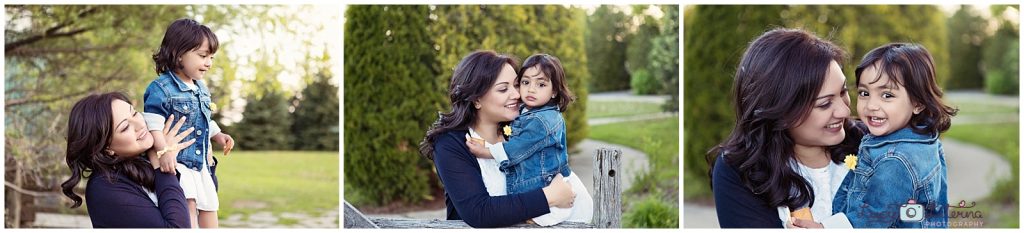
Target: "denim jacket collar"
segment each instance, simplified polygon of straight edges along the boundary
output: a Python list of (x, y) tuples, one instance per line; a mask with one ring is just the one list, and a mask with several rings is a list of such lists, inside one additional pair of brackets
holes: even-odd
[(526, 108), (526, 107), (525, 103), (523, 106), (526, 111), (522, 112), (521, 116), (522, 115), (528, 115), (533, 114), (537, 112), (551, 110), (559, 111), (557, 105), (551, 104), (547, 104), (538, 108), (530, 109)]
[(201, 81), (197, 80), (192, 80), (194, 81), (196, 86), (196, 91), (191, 88), (183, 81), (173, 72), (169, 71), (168, 71), (163, 74), (169, 75), (169, 76), (174, 82), (178, 89), (178, 91), (185, 92), (199, 92), (201, 93), (205, 87), (201, 83)]
[(889, 143), (905, 142), (918, 143), (929, 143), (938, 139), (938, 134), (919, 134), (913, 131), (911, 127), (908, 126), (886, 135), (876, 136), (869, 133), (862, 138), (861, 147), (877, 147)]

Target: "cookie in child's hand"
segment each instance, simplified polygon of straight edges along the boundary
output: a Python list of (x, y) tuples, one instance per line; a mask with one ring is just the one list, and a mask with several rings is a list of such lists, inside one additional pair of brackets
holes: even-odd
[(802, 208), (795, 211), (791, 212), (791, 217), (802, 219), (809, 220), (813, 221), (813, 217), (811, 212), (809, 208)]
[(473, 144), (485, 145), (485, 140), (481, 138), (472, 137), (468, 134), (466, 134), (467, 139), (471, 140)]

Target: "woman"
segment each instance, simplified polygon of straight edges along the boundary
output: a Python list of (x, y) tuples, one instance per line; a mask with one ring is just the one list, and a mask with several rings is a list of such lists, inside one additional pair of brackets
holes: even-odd
[(574, 197), (570, 185), (558, 176), (547, 187), (523, 193), (501, 196), (490, 196), (489, 193), (500, 192), (505, 186), (504, 180), (488, 179), (483, 177), (505, 177), (497, 169), (497, 165), (493, 159), (477, 159), (468, 151), (465, 135), (472, 134), (492, 144), (504, 141), (499, 129), (499, 123), (512, 121), (519, 113), (519, 94), (514, 85), (516, 63), (512, 58), (489, 51), (477, 51), (463, 58), (455, 69), (448, 89), (451, 112), (445, 113), (431, 126), (420, 146), (420, 153), (433, 161), (446, 192), (447, 220), (463, 220), (472, 227), (502, 227), (524, 222), (529, 219), (549, 213), (551, 206), (567, 208), (572, 206), (571, 202)]
[(844, 53), (840, 48), (805, 31), (788, 29), (774, 29), (763, 34), (749, 45), (738, 67), (733, 87), (736, 123), (728, 139), (710, 151), (712, 183), (719, 222), (722, 228), (742, 227), (775, 228), (792, 225), (789, 221), (792, 211), (809, 207), (815, 222), (827, 222), (831, 217), (832, 197), (848, 171), (842, 164), (845, 155), (855, 152), (862, 133), (850, 119), (849, 97), (841, 69)]
[[(168, 146), (167, 150), (155, 152), (151, 150), (154, 140), (146, 126), (141, 113), (135, 111), (127, 97), (119, 92), (90, 95), (78, 101), (70, 112), (68, 124), (66, 160), (72, 176), (62, 184), (63, 193), (75, 203), (70, 208), (78, 208), (82, 203), (82, 198), (73, 191), (83, 176), (89, 178), (86, 190), (86, 200), (93, 227), (102, 228), (188, 228), (190, 224), (184, 196), (175, 175), (156, 171), (156, 155), (172, 156), (178, 153), (178, 149), (187, 147), (195, 141), (181, 142), (185, 135), (191, 134), (192, 128), (178, 133), (184, 119), (179, 120), (174, 128), (170, 129), (174, 119), (169, 117), (163, 132)], [(139, 156), (148, 152), (152, 155), (149, 161)]]

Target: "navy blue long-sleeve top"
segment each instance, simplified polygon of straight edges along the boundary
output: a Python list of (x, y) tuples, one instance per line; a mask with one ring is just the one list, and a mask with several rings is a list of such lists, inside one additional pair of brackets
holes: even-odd
[(186, 201), (176, 175), (154, 171), (155, 192), (159, 206), (155, 205), (148, 195), (142, 185), (134, 182), (123, 174), (111, 173), (94, 174), (89, 180), (86, 189), (86, 201), (88, 212), (94, 228), (187, 228), (191, 227)]
[(534, 190), (505, 196), (489, 196), (483, 181), (479, 164), (476, 159), (465, 145), (467, 130), (452, 130), (439, 136), (434, 145), (434, 162), (439, 176), (446, 192), (447, 220), (462, 220), (472, 227), (501, 227), (510, 226), (550, 212), (546, 197), (541, 189)]
[(719, 223), (721, 228), (782, 228), (782, 222), (778, 214), (777, 208), (770, 206), (764, 201), (757, 197), (750, 189), (745, 186), (736, 170), (726, 161), (725, 157), (720, 155), (715, 162), (712, 174), (713, 191)]

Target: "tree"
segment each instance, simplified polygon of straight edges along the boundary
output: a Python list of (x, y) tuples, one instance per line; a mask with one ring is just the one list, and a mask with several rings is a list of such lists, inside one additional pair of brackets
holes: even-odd
[(589, 89), (595, 92), (625, 90), (630, 87), (630, 79), (626, 67), (626, 38), (627, 33), (626, 22), (626, 16), (614, 6), (602, 5), (587, 19), (586, 42), (586, 52), (589, 62), (587, 67), (594, 81), (589, 84)]
[(302, 91), (293, 115), (292, 133), (297, 137), (293, 144), (293, 148), (300, 150), (338, 150), (339, 116), (339, 108), (338, 87), (330, 83), (331, 75), (326, 69), (315, 75), (316, 79)]
[(981, 46), (986, 37), (985, 30), (988, 24), (987, 20), (978, 15), (977, 9), (970, 5), (962, 5), (956, 12), (947, 22), (949, 30), (949, 53), (955, 55), (950, 58), (950, 66), (951, 76), (947, 87), (953, 89), (977, 89), (982, 87), (984, 83), (984, 79), (981, 67), (982, 55), (982, 51)]
[(635, 94), (661, 94), (667, 89), (666, 84), (661, 83), (650, 75), (651, 65), (649, 56), (652, 49), (652, 43), (654, 39), (659, 36), (659, 21), (644, 12), (651, 6), (649, 5), (634, 5), (632, 9), (631, 22), (637, 23), (632, 27), (637, 29), (635, 32), (628, 34), (626, 41), (628, 41), (626, 62), (626, 66), (631, 78), (631, 88)]
[(291, 149), (292, 134), (290, 129), (291, 115), (288, 110), (288, 103), (287, 98), (282, 91), (271, 91), (261, 95), (251, 94), (246, 98), (247, 102), (242, 120), (232, 127), (234, 131), (230, 133), (236, 141), (237, 148), (241, 150), (287, 150)]
[(985, 88), (987, 93), (1006, 95), (1018, 95), (1019, 71), (1019, 25), (1002, 16), (1008, 6), (992, 6), (993, 15), (997, 16), (999, 26), (993, 35), (986, 40), (983, 46), (983, 52), (985, 79)]
[(417, 148), (425, 133), (441, 109), (444, 93), (435, 80), (439, 73), (435, 45), (428, 30), (430, 9), (426, 6), (350, 6), (346, 12), (344, 81), (345, 99), (345, 136), (344, 177), (347, 187), (345, 191), (347, 200), (364, 200), (373, 204), (381, 204), (395, 200), (415, 202), (429, 198), (432, 177), (437, 177), (432, 173), (430, 162), (419, 155)]
[(653, 39), (651, 49), (649, 53), (650, 68), (653, 78), (659, 82), (664, 88), (664, 92), (670, 95), (669, 99), (662, 107), (667, 111), (678, 111), (679, 91), (679, 16), (679, 10), (678, 5), (665, 5), (660, 7), (664, 13), (661, 19), (659, 35)]

